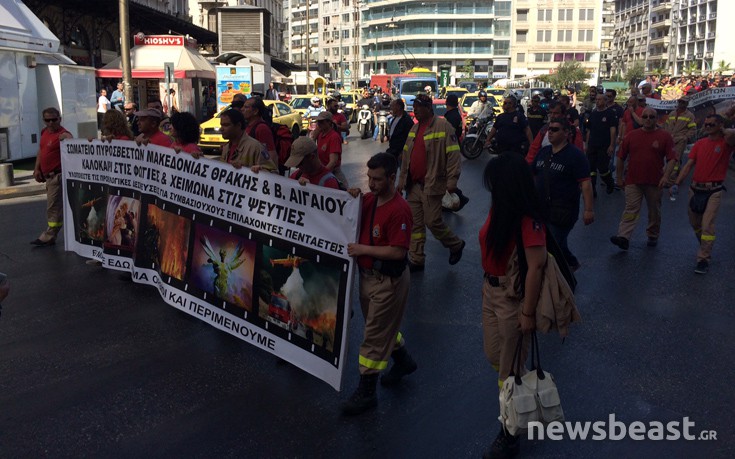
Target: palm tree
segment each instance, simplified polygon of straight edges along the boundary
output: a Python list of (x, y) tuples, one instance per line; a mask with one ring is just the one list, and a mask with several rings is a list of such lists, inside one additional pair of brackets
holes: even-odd
[(731, 64), (726, 62), (725, 60), (722, 60), (717, 63), (717, 67), (715, 70), (716, 73), (720, 73), (721, 74), (729, 72), (732, 70)]
[(692, 61), (683, 67), (683, 71), (689, 75), (693, 75), (701, 73), (701, 66), (698, 62), (694, 61)]

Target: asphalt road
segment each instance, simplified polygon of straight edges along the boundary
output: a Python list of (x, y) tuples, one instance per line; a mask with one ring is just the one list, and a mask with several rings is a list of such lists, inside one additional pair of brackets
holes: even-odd
[[(477, 457), (490, 445), (499, 427), (496, 375), (482, 353), (480, 313), (482, 280), (477, 235), (489, 208), (489, 196), (480, 184), (486, 157), (464, 163), (460, 186), (472, 201), (458, 214), (447, 215), (446, 221), (468, 244), (461, 263), (449, 267), (447, 250), (430, 237), (426, 272), (414, 274), (403, 332), (420, 369), (398, 389), (379, 389), (379, 408), (356, 418), (341, 417), (338, 407), (357, 384), (357, 354), (363, 321), (358, 313), (350, 324), (350, 356), (342, 394), (286, 363), (163, 303), (155, 289), (126, 282), (119, 273), (91, 266), (61, 246), (34, 249), (28, 244), (44, 226), (43, 197), (0, 200), (0, 270), (8, 274), (13, 286), (0, 318), (0, 457), (320, 457), (359, 458), (408, 457), (452, 458)], [(583, 318), (562, 345), (557, 335), (541, 335), (541, 361), (557, 380), (567, 421), (606, 421), (612, 413), (619, 422), (695, 421), (693, 431), (716, 430), (717, 441), (590, 440), (522, 441), (523, 457), (733, 457), (734, 352), (735, 240), (732, 194), (725, 197), (718, 222), (719, 231), (709, 275), (694, 275), (696, 242), (687, 221), (685, 200), (664, 203), (662, 234), (658, 248), (647, 248), (642, 222), (625, 254), (607, 241), (615, 233), (624, 200), (620, 191), (609, 197), (602, 192), (597, 203), (597, 219), (591, 227), (577, 226), (570, 241), (581, 262), (577, 300)], [(344, 153), (344, 168), (351, 183), (366, 186), (364, 162), (381, 147), (371, 141), (352, 140)]]

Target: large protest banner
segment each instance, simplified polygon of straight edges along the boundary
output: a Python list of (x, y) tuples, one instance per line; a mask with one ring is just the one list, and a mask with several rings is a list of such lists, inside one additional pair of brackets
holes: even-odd
[[(723, 115), (726, 110), (731, 107), (735, 98), (735, 87), (726, 87), (722, 88), (712, 88), (689, 96), (689, 100), (688, 108), (695, 116), (698, 127), (701, 127), (706, 116), (714, 114), (718, 114)], [(647, 98), (647, 106), (656, 110), (661, 115), (666, 115), (677, 108), (677, 100), (659, 100), (652, 98)]]
[(355, 264), (347, 254), (347, 244), (356, 240), (361, 202), (343, 191), (310, 185), (302, 186), (296, 181), (267, 172), (255, 173), (246, 168), (236, 169), (225, 163), (204, 158), (197, 160), (171, 149), (125, 141), (102, 142), (73, 139), (62, 142), (65, 237), (65, 249), (101, 261), (106, 268), (130, 271), (134, 281), (155, 286), (166, 303), (290, 362), (340, 390), (345, 357), (347, 322)]

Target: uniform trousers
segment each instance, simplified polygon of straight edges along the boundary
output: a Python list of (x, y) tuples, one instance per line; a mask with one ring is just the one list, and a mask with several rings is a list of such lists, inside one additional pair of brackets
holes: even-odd
[(648, 212), (648, 225), (646, 231), (649, 238), (658, 239), (661, 225), (661, 207), (662, 191), (657, 185), (626, 185), (624, 189), (625, 197), (625, 206), (619, 226), (618, 232), (618, 236), (630, 239), (633, 232), (639, 220), (642, 202), (645, 197)]
[(61, 229), (63, 224), (63, 204), (62, 173), (50, 173), (46, 179), (47, 203), (47, 228), (38, 238), (44, 242), (54, 240)]
[[(710, 262), (711, 254), (715, 239), (715, 222), (719, 209), (723, 192), (722, 190), (714, 193), (710, 196), (703, 214), (694, 213), (689, 206), (688, 209), (689, 219), (692, 227), (699, 242), (699, 248), (697, 254), (697, 262), (702, 261)], [(689, 189), (689, 200), (691, 201), (694, 191)]]
[(412, 184), (407, 193), (407, 199), (413, 218), (413, 223), (409, 253), (410, 262), (417, 265), (422, 265), (426, 262), (424, 250), (426, 239), (426, 227), (430, 230), (434, 237), (446, 248), (453, 252), (460, 249), (462, 242), (443, 221), (442, 214), (442, 195), (429, 195), (423, 192), (423, 184)]
[(596, 186), (596, 180), (598, 173), (600, 177), (606, 185), (612, 185), (613, 182), (610, 170), (611, 157), (607, 154), (608, 146), (587, 146), (587, 156), (590, 167), (593, 188)]
[(359, 368), (360, 374), (375, 374), (387, 368), (392, 351), (401, 348), (405, 343), (399, 330), (407, 302), (410, 284), (410, 274), (407, 266), (400, 277), (392, 277), (384, 275), (375, 270), (360, 270), (360, 302), (365, 324), (364, 338), (359, 351)]
[[(513, 365), (513, 359), (518, 340), (521, 335), (519, 319), (521, 312), (521, 304), (514, 290), (509, 277), (505, 276), (496, 277), (498, 286), (492, 285), (490, 280), (486, 275), (483, 286), (482, 318), (484, 351), (487, 358), (493, 367), (498, 373), (498, 384), (500, 388), (510, 373)], [(524, 335), (521, 353), (522, 372), (525, 372), (525, 361), (527, 357), (530, 340), (530, 335)]]
[(688, 138), (684, 137), (674, 138), (674, 149), (678, 163), (675, 166), (671, 173), (669, 179), (673, 182), (677, 177), (682, 164), (682, 159), (684, 151), (688, 142)]

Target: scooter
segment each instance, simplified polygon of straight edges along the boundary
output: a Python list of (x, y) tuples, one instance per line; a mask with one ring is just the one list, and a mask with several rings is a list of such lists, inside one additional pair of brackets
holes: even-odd
[(461, 154), (468, 159), (475, 159), (481, 155), (484, 149), (488, 148), (490, 155), (495, 153), (493, 144), (487, 147), (485, 145), (485, 143), (494, 123), (494, 114), (491, 110), (487, 110), (471, 123), (467, 134), (463, 140), (461, 146)]
[(384, 138), (387, 134), (388, 124), (388, 120), (389, 110), (380, 110), (378, 113), (378, 138), (382, 144)]
[(358, 113), (357, 119), (358, 127), (358, 131), (362, 140), (372, 136), (374, 128), (373, 114), (368, 105), (363, 105)]

